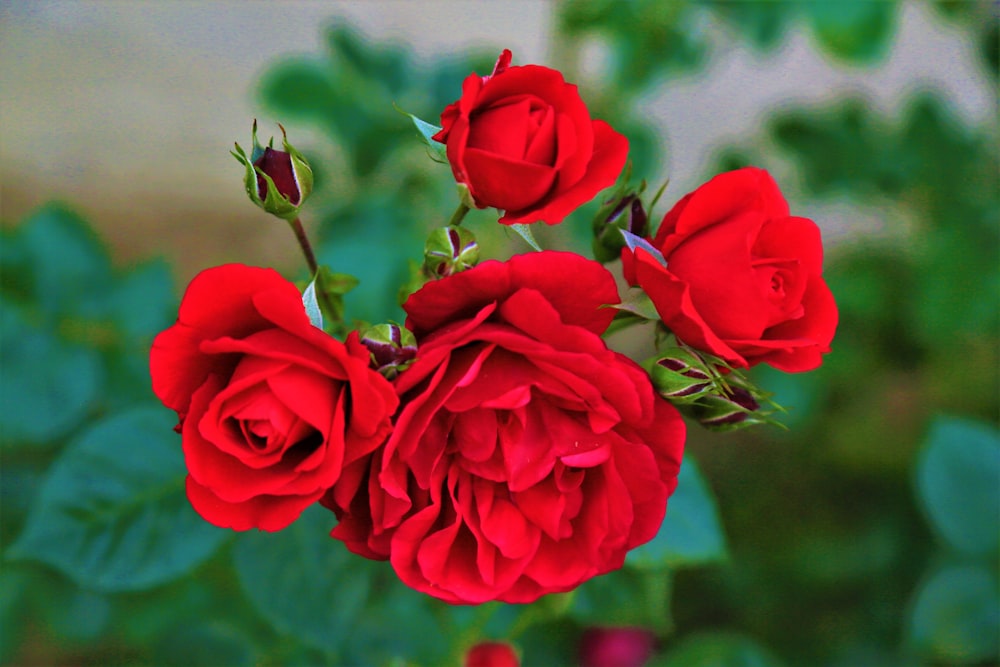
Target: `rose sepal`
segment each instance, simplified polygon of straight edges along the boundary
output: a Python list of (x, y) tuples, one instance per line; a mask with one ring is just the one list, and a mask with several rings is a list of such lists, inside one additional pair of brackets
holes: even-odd
[(360, 342), (367, 347), (371, 355), (371, 367), (391, 381), (414, 362), (417, 350), (417, 344), (413, 333), (404, 327), (394, 322), (390, 322), (370, 326), (360, 333)]
[(349, 331), (345, 321), (345, 307), (343, 297), (358, 285), (359, 281), (354, 275), (335, 273), (327, 266), (321, 265), (313, 278), (305, 287), (302, 292), (303, 304), (313, 325), (338, 338), (344, 338)]
[(478, 263), (480, 252), (479, 246), (473, 233), (466, 228), (454, 225), (450, 225), (432, 230), (425, 244), (424, 253), (424, 271), (428, 277), (437, 278), (446, 277), (470, 269)]
[(592, 230), (593, 234), (592, 249), (595, 259), (602, 263), (607, 263), (619, 258), (622, 247), (626, 244), (618, 230), (625, 230), (639, 237), (649, 236), (649, 219), (641, 198), (647, 186), (644, 178), (637, 186), (630, 184), (632, 163), (628, 162), (623, 173), (611, 194), (605, 199), (592, 221)]
[(759, 424), (771, 424), (782, 428), (786, 427), (773, 416), (787, 411), (772, 399), (772, 394), (760, 388), (738, 370), (734, 369), (722, 359), (693, 349), (674, 339), (674, 344), (661, 348), (658, 355), (642, 364), (649, 375), (655, 389), (664, 398), (672, 403), (685, 414), (709, 430), (722, 431), (736, 430)]
[(415, 127), (422, 142), (428, 148), (428, 155), (434, 162), (448, 164), (445, 144), (434, 140), (433, 136), (440, 132), (442, 128), (426, 121), (394, 105), (394, 108), (400, 113), (408, 117)]

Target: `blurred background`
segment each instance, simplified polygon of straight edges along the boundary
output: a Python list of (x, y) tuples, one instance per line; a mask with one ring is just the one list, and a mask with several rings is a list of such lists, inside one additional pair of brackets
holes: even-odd
[[(631, 138), (633, 173), (655, 187), (671, 179), (657, 213), (717, 172), (753, 163), (774, 173), (796, 214), (816, 219), (827, 243), (826, 276), (842, 312), (833, 352), (819, 371), (804, 375), (754, 374), (790, 412), (787, 432), (766, 428), (722, 436), (691, 430), (689, 453), (700, 486), (679, 512), (692, 523), (664, 562), (642, 572), (662, 586), (610, 578), (540, 612), (503, 608), (485, 625), (469, 610), (437, 610), (443, 627), (514, 639), (529, 665), (587, 663), (578, 646), (586, 627), (639, 625), (658, 637), (654, 665), (1000, 665), (998, 558), (1000, 487), (998, 316), (1000, 303), (997, 91), (998, 4), (972, 1), (706, 2), (675, 0), (248, 2), (1, 2), (0, 17), (0, 450), (1, 464), (0, 659), (15, 665), (292, 664), (436, 664), (442, 657), (426, 644), (445, 640), (420, 626), (374, 656), (281, 600), (260, 600), (245, 584), (269, 569), (251, 559), (261, 537), (199, 537), (199, 553), (179, 553), (175, 570), (124, 581), (95, 561), (93, 544), (39, 531), (68, 467), (65, 451), (102, 437), (144, 443), (151, 427), (134, 410), (151, 404), (146, 358), (150, 338), (174, 320), (179, 292), (198, 270), (229, 261), (276, 267), (291, 279), (306, 277), (292, 234), (246, 201), (231, 143), (247, 146), (254, 117), (265, 140), (282, 123), (316, 169), (317, 189), (304, 220), (324, 261), (363, 280), (348, 298), (348, 315), (371, 322), (402, 318), (394, 298), (431, 227), (445, 223), (455, 204), (448, 168), (431, 163), (401, 108), (434, 123), (469, 72), (488, 73), (502, 47), (514, 51), (514, 64), (545, 63), (578, 84), (591, 112)], [(543, 245), (587, 252), (594, 203), (557, 228), (538, 231)], [(480, 211), (469, 221), (493, 257), (524, 249)], [(372, 628), (397, 622), (389, 610), (364, 609)]]

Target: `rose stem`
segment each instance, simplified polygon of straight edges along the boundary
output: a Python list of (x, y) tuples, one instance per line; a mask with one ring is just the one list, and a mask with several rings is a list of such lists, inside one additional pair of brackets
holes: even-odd
[(449, 221), (449, 226), (459, 226), (466, 215), (470, 211), (470, 207), (461, 202)]
[(313, 250), (300, 220), (297, 216), (294, 220), (290, 221), (290, 225), (301, 247), (312, 276), (315, 277), (318, 273), (318, 267)]

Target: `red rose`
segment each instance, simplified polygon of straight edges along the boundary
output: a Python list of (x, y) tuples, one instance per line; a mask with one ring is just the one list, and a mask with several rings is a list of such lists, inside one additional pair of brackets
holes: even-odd
[(461, 98), (447, 107), (441, 115), (442, 129), (433, 138), (446, 145), (448, 158), (457, 182), (467, 185), (478, 208), (493, 207), (506, 211), (499, 221), (505, 224), (543, 222), (554, 224), (561, 222), (568, 214), (615, 182), (626, 161), (629, 141), (603, 121), (592, 120), (574, 85), (565, 82), (561, 72), (537, 65), (510, 66), (511, 52), (504, 49), (491, 76), (483, 77), (473, 74), (465, 79)]
[(750, 167), (720, 174), (680, 200), (664, 218), (652, 243), (665, 259), (666, 265), (644, 249), (622, 250), (625, 277), (630, 284), (640, 286), (651, 299), (666, 326), (685, 344), (720, 357), (735, 367), (747, 367), (763, 362), (790, 373), (818, 368), (822, 354), (829, 352), (838, 319), (836, 304), (821, 275), (823, 250), (819, 229), (810, 219), (789, 216), (789, 207), (771, 176), (764, 170)]
[(352, 467), (348, 484), (334, 490), (321, 501), (341, 518), (332, 535), (345, 541), (352, 551), (374, 558), (389, 558), (398, 575), (407, 585), (451, 603), (531, 602), (543, 594), (570, 590), (589, 578), (621, 567), (627, 551), (653, 538), (661, 524), (669, 495), (675, 489), (686, 429), (675, 408), (655, 395), (646, 374), (629, 359), (608, 349), (600, 337), (615, 313), (602, 305), (619, 301), (614, 279), (600, 264), (570, 253), (540, 252), (514, 257), (507, 263), (492, 261), (425, 286), (406, 301), (407, 323), (418, 339), (417, 360), (395, 380), (402, 402), (391, 437), (366, 466)]
[(472, 647), (467, 653), (463, 662), (463, 667), (520, 667), (520, 661), (515, 651), (511, 645), (503, 642), (482, 642)]
[(169, 408), (177, 411), (188, 473), (187, 496), (200, 515), (215, 525), (241, 530), (255, 528), (272, 531), (286, 527), (338, 480), (343, 467), (373, 451), (391, 430), (390, 418), (399, 402), (389, 382), (368, 367), (369, 353), (353, 333), (345, 345), (310, 324), (297, 289), (273, 270), (231, 264), (202, 271), (190, 284), (181, 303), (178, 322), (155, 338), (149, 360), (154, 392)]

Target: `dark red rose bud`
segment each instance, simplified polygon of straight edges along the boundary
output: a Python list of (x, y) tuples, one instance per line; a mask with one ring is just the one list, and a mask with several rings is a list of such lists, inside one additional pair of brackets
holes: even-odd
[[(279, 193), (288, 199), (291, 204), (297, 205), (301, 198), (301, 193), (294, 173), (291, 155), (287, 152), (276, 150), (268, 146), (261, 157), (253, 163), (259, 171), (271, 177)], [(258, 196), (266, 202), (268, 191), (267, 184), (263, 176), (258, 172), (257, 179)]]
[(395, 324), (377, 324), (361, 333), (361, 343), (365, 345), (371, 354), (372, 367), (390, 380), (394, 378), (411, 363), (416, 355), (417, 349), (416, 343), (413, 335), (410, 331)]
[(636, 627), (625, 627), (621, 628), (589, 628), (584, 632), (579, 645), (581, 667), (643, 667), (652, 656), (656, 643), (656, 636), (648, 630)]
[(464, 667), (520, 667), (520, 661), (513, 647), (509, 644), (501, 642), (482, 642), (472, 647), (465, 656)]
[(300, 207), (312, 191), (313, 183), (312, 171), (304, 156), (288, 143), (285, 129), (279, 124), (282, 134), (282, 150), (273, 149), (273, 136), (267, 146), (262, 146), (257, 139), (257, 126), (255, 120), (252, 130), (252, 148), (249, 157), (238, 143), (232, 154), (246, 169), (244, 184), (247, 194), (256, 205), (275, 216), (291, 221), (298, 217)]

